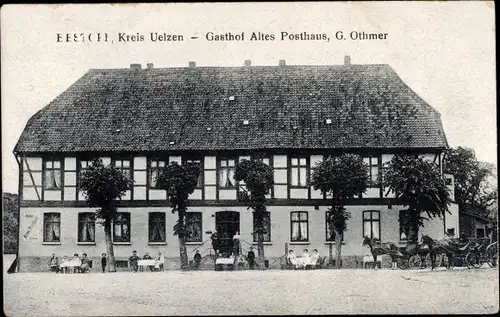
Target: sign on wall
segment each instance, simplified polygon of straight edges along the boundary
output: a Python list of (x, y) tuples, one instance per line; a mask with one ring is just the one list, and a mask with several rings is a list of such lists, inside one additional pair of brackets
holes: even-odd
[(35, 241), (39, 239), (38, 230), (39, 232), (38, 227), (40, 220), (39, 221), (39, 216), (35, 214), (29, 214), (29, 213), (24, 215), (26, 219), (21, 223), (23, 223), (22, 234), (23, 236), (26, 240)]

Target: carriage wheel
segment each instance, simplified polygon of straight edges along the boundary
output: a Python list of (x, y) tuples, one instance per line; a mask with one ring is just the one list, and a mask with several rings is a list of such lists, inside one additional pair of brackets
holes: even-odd
[(443, 263), (443, 255), (445, 254), (436, 254), (435, 265), (436, 268), (441, 267)]
[(469, 252), (466, 256), (465, 260), (466, 260), (467, 267), (470, 268), (474, 267), (475, 268), (480, 268), (483, 264), (483, 262), (480, 256), (475, 253), (471, 253)]
[(409, 265), (409, 263), (408, 259), (404, 258), (398, 258), (397, 260), (397, 264), (398, 268), (403, 269), (403, 270), (408, 269)]
[(424, 260), (424, 267), (427, 268), (431, 268), (432, 263), (431, 262), (431, 256), (429, 252), (425, 257)]
[(496, 267), (498, 258), (498, 247), (497, 243), (495, 243), (488, 246), (485, 252), (485, 256), (487, 260), (488, 265), (491, 267)]
[(408, 261), (408, 264), (410, 268), (415, 269), (421, 268), (422, 264), (422, 260), (420, 256), (417, 254), (411, 256)]

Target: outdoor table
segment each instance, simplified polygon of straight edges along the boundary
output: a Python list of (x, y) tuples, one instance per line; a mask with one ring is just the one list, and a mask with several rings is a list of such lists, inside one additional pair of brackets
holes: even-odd
[(234, 268), (235, 260), (235, 258), (217, 258), (215, 262), (216, 270), (219, 266), (221, 270), (223, 269), (224, 265), (229, 266), (233, 268)]
[(79, 260), (71, 259), (73, 260), (64, 261), (66, 262), (61, 263), (60, 268), (68, 267), (67, 268), (81, 267), (81, 260), (77, 259)]
[(150, 267), (148, 266), (154, 267), (156, 263), (156, 260), (150, 259), (152, 260), (144, 259), (138, 261), (138, 265), (141, 271), (145, 270), (144, 269), (144, 267)]

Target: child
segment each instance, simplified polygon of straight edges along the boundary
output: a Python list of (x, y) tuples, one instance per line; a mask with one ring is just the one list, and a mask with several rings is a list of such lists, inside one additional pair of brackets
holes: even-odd
[(159, 270), (163, 268), (164, 262), (164, 258), (161, 252), (159, 250), (157, 257), (155, 259), (155, 269)]
[(52, 256), (49, 262), (50, 272), (57, 272), (58, 270), (58, 259), (55, 254), (56, 253), (52, 253)]
[(102, 253), (101, 262), (102, 272), (105, 273), (105, 269), (107, 264), (107, 260), (106, 253)]
[(81, 260), (81, 273), (85, 273), (90, 271), (90, 266), (89, 268), (90, 262), (90, 260), (88, 258), (86, 253), (83, 253), (83, 256)]
[[(147, 251), (143, 257), (143, 260), (152, 260), (152, 259), (148, 252)], [(148, 266), (151, 272), (155, 271), (154, 270), (154, 267), (152, 266)]]
[(67, 263), (69, 260), (67, 255), (64, 255), (64, 256), (61, 262), (60, 268), (60, 272), (63, 273), (68, 273), (68, 270)]
[(293, 265), (295, 269), (298, 268), (297, 258), (296, 257), (293, 251), (294, 250), (290, 250), (289, 252), (288, 259), (291, 265)]
[(194, 267), (195, 269), (199, 269), (200, 265), (201, 259), (202, 258), (200, 252), (199, 254), (199, 250), (196, 250), (196, 252), (194, 256)]
[(71, 260), (74, 267), (73, 272), (74, 273), (80, 272), (81, 260), (79, 259), (79, 255), (75, 253), (73, 259)]
[(138, 263), (139, 257), (137, 255), (137, 251), (134, 250), (133, 253), (133, 255), (129, 257), (129, 259), (130, 265), (134, 272), (137, 272), (138, 270)]

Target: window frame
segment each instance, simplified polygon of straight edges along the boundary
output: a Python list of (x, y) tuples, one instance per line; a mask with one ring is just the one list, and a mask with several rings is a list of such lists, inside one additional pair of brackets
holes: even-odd
[(190, 243), (196, 244), (197, 243), (202, 243), (203, 241), (203, 213), (194, 211), (195, 212), (187, 212), (186, 215), (186, 219), (187, 221), (188, 214), (192, 215), (196, 214), (198, 216), (199, 214), (199, 220), (197, 219), (195, 223), (199, 223), (200, 227), (200, 236), (198, 240), (192, 240), (191, 237), (186, 236), (185, 238), (185, 242)]
[[(89, 212), (79, 212), (78, 215), (77, 235), (77, 243), (90, 244), (95, 244), (96, 241), (95, 236), (95, 217), (92, 221), (88, 221), (89, 218), (87, 218), (81, 219), (82, 216), (88, 215), (92, 215), (95, 213)], [(82, 227), (80, 226), (84, 223), (92, 223), (93, 227), (93, 236), (91, 241), (84, 241), (80, 239), (80, 234)], [(93, 216), (90, 217), (93, 218)]]
[[(330, 212), (331, 211), (327, 210), (325, 212), (325, 242), (331, 243), (335, 243), (336, 241), (336, 236), (335, 231), (333, 232), (334, 238), (335, 239), (331, 239), (329, 236), (328, 220), (328, 215)], [(342, 232), (341, 242), (344, 243), (344, 232)]]
[[(112, 225), (112, 242), (115, 243), (119, 243), (117, 244), (123, 243), (127, 244), (131, 243), (131, 213), (129, 212), (118, 212), (117, 215), (118, 218), (118, 215), (128, 215), (128, 241), (122, 240), (124, 239), (116, 240), (115, 237), (116, 237), (115, 232), (115, 225), (117, 225), (116, 220), (116, 219), (113, 220)], [(123, 232), (123, 223), (119, 224), (121, 225), (121, 232)]]
[[(152, 189), (156, 190), (161, 188), (158, 188), (156, 182), (154, 186), (152, 186), (152, 180), (153, 182), (152, 175), (153, 171), (158, 171), (158, 176), (160, 175), (161, 169), (166, 167), (169, 163), (168, 162), (168, 158), (160, 157), (161, 156), (156, 156), (154, 157), (148, 157), (147, 160), (147, 182), (146, 186), (148, 191)], [(156, 165), (154, 168), (152, 165), (153, 161), (154, 163), (155, 161)], [(163, 162), (163, 167), (159, 166), (161, 162), (162, 164)]]
[[(272, 233), (271, 228), (271, 214), (268, 210), (264, 213), (268, 216), (268, 239), (265, 238), (265, 235), (263, 242), (266, 243), (270, 243), (272, 242), (272, 238), (271, 233)], [(253, 211), (252, 215), (253, 215), (252, 219), (253, 227), (252, 233), (253, 239), (253, 243), (258, 243), (258, 237), (256, 233), (255, 232), (255, 214)]]
[(201, 155), (199, 156), (190, 156), (182, 157), (182, 164), (184, 165), (196, 163), (195, 161), (199, 161), (198, 163), (200, 168), (199, 171), (198, 181), (197, 185), (194, 189), (200, 189), (202, 190), (204, 186), (204, 162), (203, 158), (205, 158)]
[[(64, 160), (59, 157), (45, 157), (42, 161), (42, 187), (43, 191), (62, 191), (64, 187), (63, 178), (64, 180), (63, 174), (64, 168), (63, 164)], [(51, 170), (53, 173), (58, 170), (59, 172), (59, 186), (57, 187), (46, 188), (48, 182), (46, 173)], [(54, 168), (54, 162), (58, 162), (59, 164), (59, 168)], [(50, 161), (52, 166), (48, 168), (47, 165)], [(54, 178), (55, 180), (55, 175)]]
[[(362, 225), (362, 238), (363, 238), (368, 235), (365, 232), (365, 222), (369, 222), (370, 224), (370, 233), (374, 232), (373, 231), (373, 224), (374, 222), (378, 222), (378, 238), (381, 242), (381, 223), (380, 218), (381, 214), (379, 210), (365, 210), (364, 212), (363, 210), (362, 220), (363, 224)], [(373, 213), (378, 213), (378, 219), (374, 219), (373, 217)], [(370, 213), (370, 217), (369, 219), (365, 219), (365, 215), (366, 213)], [(370, 239), (374, 239), (372, 235), (368, 236)]]
[[(381, 156), (379, 155), (371, 155), (367, 156), (363, 156), (363, 161), (366, 165), (365, 159), (368, 159), (368, 188), (381, 188), (382, 186), (382, 181)], [(373, 182), (373, 173), (372, 168), (373, 168), (376, 167), (377, 169), (377, 182)], [(376, 164), (372, 164), (372, 162), (373, 158), (374, 159), (378, 160)]]
[[(148, 212), (148, 243), (166, 243), (166, 232), (167, 234), (166, 226), (167, 228), (166, 221), (166, 214), (167, 213), (163, 212), (153, 211), (155, 212)], [(162, 224), (163, 226), (163, 240), (158, 241), (151, 239), (152, 237), (151, 233), (154, 226), (151, 224)], [(160, 215), (162, 216), (158, 218), (163, 218), (162, 221), (152, 221), (154, 217), (152, 216), (157, 216)]]
[[(296, 156), (289, 156), (288, 169), (289, 184), (289, 188), (293, 188), (308, 189), (310, 186), (310, 168), (309, 164), (310, 156), (306, 155), (300, 155)], [(293, 185), (292, 174), (293, 168), (297, 168), (297, 185)], [(305, 169), (306, 172), (305, 177), (305, 185), (301, 185), (301, 169)], [(297, 159), (297, 165), (293, 165), (293, 159)], [(300, 164), (302, 159), (305, 159), (305, 165)]]
[[(304, 243), (309, 242), (309, 218), (308, 214), (310, 214), (306, 211), (294, 211), (290, 212), (290, 242), (293, 243)], [(299, 235), (301, 238), (301, 223), (306, 223), (307, 235), (306, 239), (304, 240), (295, 240), (293, 237), (293, 224), (295, 223), (299, 223)], [(306, 220), (300, 220), (300, 215), (302, 214), (306, 214), (307, 218)], [(299, 215), (298, 216), (298, 220), (293, 220), (293, 215), (295, 214)]]
[[(231, 168), (234, 170), (233, 175), (235, 174), (236, 168), (236, 164), (239, 162), (237, 157), (223, 156), (222, 157), (218, 157), (217, 162), (217, 175), (216, 173), (217, 181), (217, 186), (219, 190), (221, 189), (225, 190), (226, 189), (237, 189), (238, 185), (237, 181), (233, 178), (232, 182), (233, 182), (232, 186), (222, 186), (221, 182), (220, 181), (220, 173), (221, 173), (223, 169), (227, 169), (228, 173), (226, 177), (229, 177), (229, 169)], [(229, 162), (230, 160), (234, 161), (234, 165), (233, 166), (229, 166)], [(223, 168), (222, 163), (223, 161), (227, 161), (225, 166)]]
[[(409, 232), (405, 232), (401, 230), (404, 230), (403, 225), (401, 222), (402, 215), (403, 213), (407, 213), (409, 212), (408, 209), (404, 209), (406, 210), (399, 210), (399, 216), (398, 220), (399, 226), (399, 241), (403, 242), (407, 242), (408, 240), (408, 236)], [(401, 238), (402, 233), (405, 233), (406, 237), (405, 239)]]
[[(43, 213), (43, 243), (52, 244), (60, 244), (61, 242), (61, 213), (55, 212), (47, 212)], [(49, 240), (51, 241), (46, 240), (46, 236), (47, 224), (51, 224), (53, 223), (57, 223), (59, 224), (58, 231), (58, 240)], [(48, 221), (48, 218), (55, 215), (59, 216), (58, 217), (58, 221)]]

